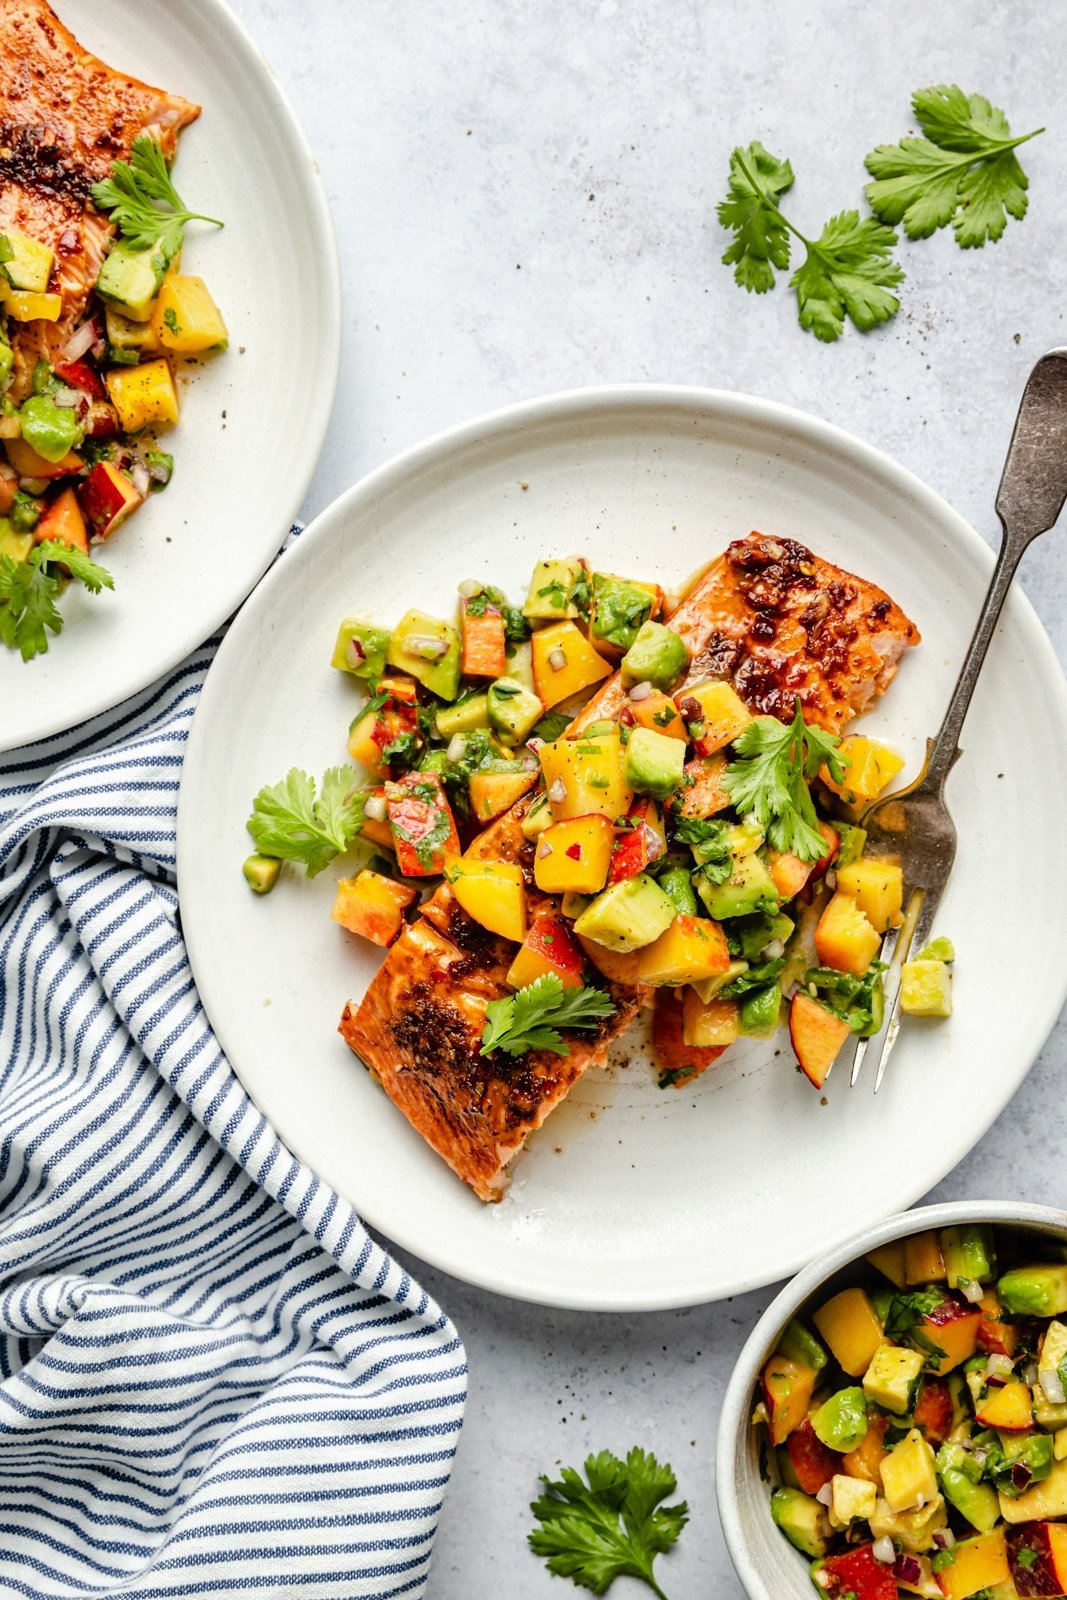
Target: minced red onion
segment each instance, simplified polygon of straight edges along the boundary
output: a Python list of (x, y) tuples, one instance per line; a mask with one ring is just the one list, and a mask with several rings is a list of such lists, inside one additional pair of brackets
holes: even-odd
[(567, 658), (565, 653), (561, 648), (556, 648), (551, 651), (548, 656), (548, 665), (555, 671), (560, 671), (567, 667)]
[(78, 360), (88, 352), (97, 340), (101, 338), (101, 330), (95, 318), (89, 318), (76, 329), (64, 348), (62, 359), (66, 362), (73, 362)]
[(982, 1284), (974, 1280), (969, 1280), (965, 1282), (961, 1280), (958, 1285), (960, 1292), (969, 1303), (976, 1304), (980, 1302), (984, 1293)]
[(1040, 1385), (1048, 1402), (1054, 1405), (1062, 1405), (1067, 1403), (1067, 1394), (1058, 1372), (1054, 1370), (1046, 1370), (1039, 1373)]
[(1011, 1376), (1014, 1369), (1013, 1361), (1007, 1355), (1000, 1353), (994, 1353), (989, 1356), (986, 1366), (986, 1380), (1002, 1386)]
[(903, 1583), (917, 1584), (921, 1578), (921, 1564), (914, 1555), (902, 1554), (895, 1561), (891, 1569), (894, 1577)]
[(955, 1536), (951, 1529), (946, 1527), (946, 1528), (935, 1530), (932, 1535), (933, 1540), (938, 1549), (943, 1550), (949, 1549), (955, 1544), (956, 1540)]
[(462, 758), (467, 748), (467, 736), (462, 733), (457, 733), (450, 741), (446, 750), (447, 759), (453, 763), (458, 763)]
[(448, 645), (444, 640), (427, 636), (411, 636), (405, 642), (405, 648), (411, 653), (423, 660), (432, 661), (441, 659), (448, 652)]
[(566, 786), (561, 778), (557, 778), (550, 787), (547, 792), (547, 797), (550, 803), (557, 804), (561, 804), (567, 797), (567, 790)]
[(468, 599), (472, 598), (479, 594), (483, 589), (483, 585), (480, 581), (472, 579), (468, 579), (459, 583), (458, 587), (458, 591), (461, 597)]
[(832, 892), (836, 889), (837, 883), (837, 873), (832, 868), (825, 873), (825, 880), (827, 888)]
[(57, 386), (51, 397), (55, 405), (61, 409), (73, 409), (77, 407), (81, 397), (76, 389), (66, 386)]
[(90, 352), (95, 360), (99, 361), (103, 359), (107, 351), (107, 344), (105, 338), (100, 338), (91, 345)]
[(349, 665), (353, 667), (358, 667), (366, 660), (366, 654), (359, 638), (352, 637), (346, 647), (346, 658)]
[(827, 1481), (818, 1491), (815, 1497), (818, 1502), (828, 1508), (832, 1503), (833, 1496), (832, 1481)]
[(543, 859), (552, 853), (552, 847), (549, 841), (542, 838), (538, 843), (535, 854), (537, 859)]
[(150, 481), (148, 471), (143, 462), (135, 460), (130, 467), (130, 476), (134, 489), (143, 500), (149, 492)]
[(367, 798), (364, 807), (364, 815), (374, 821), (384, 821), (387, 815), (387, 803), (384, 795), (372, 794)]
[(782, 940), (777, 939), (769, 942), (759, 953), (759, 960), (766, 961), (776, 960), (784, 954), (784, 944)]
[(653, 685), (647, 681), (643, 681), (634, 685), (629, 692), (629, 699), (634, 702), (640, 702), (650, 697), (653, 692)]
[(871, 1551), (873, 1559), (883, 1565), (892, 1566), (896, 1559), (896, 1551), (892, 1538), (888, 1536), (881, 1536), (872, 1544)]

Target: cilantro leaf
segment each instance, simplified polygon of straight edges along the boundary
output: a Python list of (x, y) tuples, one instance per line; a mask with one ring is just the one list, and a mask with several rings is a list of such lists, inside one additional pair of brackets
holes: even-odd
[(722, 226), (734, 232), (735, 238), (722, 257), (724, 264), (734, 265), (734, 281), (748, 292), (765, 293), (775, 285), (774, 268), (785, 271), (790, 263), (789, 228), (776, 203), (778, 197), (792, 186), (794, 175), (789, 161), (780, 161), (754, 140), (745, 150), (735, 149), (731, 155), (728, 198), (717, 206), (717, 216)]
[(108, 213), (125, 241), (136, 251), (159, 250), (168, 261), (180, 251), (186, 224), (192, 220), (200, 220), (222, 227), (221, 221), (188, 210), (173, 185), (160, 143), (148, 134), (140, 134), (133, 143), (129, 162), (119, 160), (113, 161), (111, 176), (92, 186), (92, 198), (99, 209)]
[(1004, 113), (981, 95), (966, 95), (957, 85), (938, 85), (916, 91), (911, 102), (923, 136), (906, 136), (894, 145), (879, 145), (864, 161), (874, 181), (864, 190), (871, 208), (884, 223), (901, 224), (909, 238), (924, 238), (951, 223), (961, 248), (975, 248), (1002, 237), (1009, 215), (1020, 221), (1026, 214), (1028, 181), (1015, 153), (1016, 148), (1044, 131), (1043, 127), (1014, 138)]
[(889, 290), (903, 281), (904, 273), (888, 253), (898, 238), (894, 230), (869, 217), (861, 220), (857, 211), (847, 211), (829, 219), (817, 241), (806, 241), (808, 256), (789, 281), (797, 294), (799, 324), (825, 343), (835, 341), (843, 331), (846, 314), (860, 331), (867, 332), (894, 316), (901, 302)]
[(569, 1055), (569, 1049), (558, 1029), (588, 1030), (596, 1028), (600, 1020), (616, 1013), (615, 1003), (603, 990), (589, 987), (573, 987), (565, 989), (559, 977), (549, 972), (512, 995), (488, 1003), (481, 1047), (483, 1057), (500, 1048), (514, 1057), (532, 1050), (546, 1050), (562, 1056)]
[(293, 767), (280, 783), (262, 788), (256, 796), (247, 827), (261, 855), (303, 863), (308, 877), (313, 877), (351, 844), (362, 828), (366, 791), (358, 787), (354, 768), (335, 767), (326, 771), (317, 795), (315, 780), (299, 769)]
[(946, 1352), (932, 1340), (919, 1331), (918, 1324), (930, 1313), (936, 1310), (946, 1297), (936, 1286), (912, 1292), (895, 1294), (890, 1303), (885, 1323), (885, 1334), (888, 1339), (911, 1346), (925, 1355), (927, 1366), (935, 1369), (940, 1361), (945, 1358)]
[(110, 573), (83, 553), (62, 541), (46, 540), (35, 547), (23, 562), (8, 556), (0, 556), (0, 642), (19, 651), (25, 662), (48, 650), (48, 631), (58, 635), (63, 626), (63, 618), (56, 602), (65, 585), (64, 573), (49, 570), (60, 566), (92, 594), (115, 587)]
[(542, 1476), (544, 1491), (530, 1508), (540, 1525), (528, 1536), (531, 1549), (545, 1559), (550, 1571), (602, 1596), (616, 1578), (625, 1574), (643, 1581), (660, 1600), (666, 1599), (653, 1574), (654, 1558), (672, 1548), (689, 1518), (687, 1503), (662, 1504), (677, 1489), (677, 1478), (668, 1464), (661, 1465), (652, 1454), (634, 1447), (624, 1462), (607, 1450), (588, 1457), (584, 1465), (585, 1479), (574, 1468), (563, 1468), (559, 1481)]
[(815, 992), (823, 1005), (848, 1024), (849, 1028), (860, 1037), (870, 1037), (879, 1033), (884, 1016), (884, 989), (882, 976), (886, 968), (885, 962), (873, 961), (862, 977), (825, 967), (810, 968), (800, 980), (801, 986)]
[(739, 758), (727, 766), (721, 781), (738, 813), (753, 816), (775, 850), (792, 852), (804, 861), (816, 861), (826, 853), (826, 842), (820, 833), (808, 785), (824, 764), (836, 782), (843, 782), (844, 764), (838, 752), (839, 737), (804, 722), (800, 699), (796, 698), (794, 722), (785, 725), (770, 717), (755, 718), (733, 744)]
[(729, 844), (727, 825), (723, 822), (682, 816), (675, 822), (673, 836), (675, 843), (690, 844), (695, 859), (704, 876), (713, 884), (720, 884), (728, 880), (733, 870), (733, 860)]

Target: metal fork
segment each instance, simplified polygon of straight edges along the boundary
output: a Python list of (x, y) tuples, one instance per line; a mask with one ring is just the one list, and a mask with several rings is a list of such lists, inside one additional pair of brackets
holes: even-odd
[[(859, 819), (868, 836), (867, 849), (872, 856), (893, 856), (899, 860), (910, 897), (902, 926), (887, 933), (879, 955), (889, 966), (885, 981), (885, 1018), (874, 1089), (880, 1089), (900, 1025), (901, 967), (914, 943), (920, 950), (927, 940), (956, 855), (957, 833), (944, 798), (945, 781), (961, 753), (958, 741), (977, 681), (1020, 559), (1030, 544), (1055, 524), (1067, 494), (1067, 349), (1057, 348), (1044, 355), (1033, 368), (1024, 391), (995, 502), (1003, 536), (992, 579), (969, 647), (938, 734), (928, 741), (922, 773), (909, 786), (871, 804)], [(871, 1039), (858, 1042), (851, 1071), (851, 1086), (855, 1086)]]

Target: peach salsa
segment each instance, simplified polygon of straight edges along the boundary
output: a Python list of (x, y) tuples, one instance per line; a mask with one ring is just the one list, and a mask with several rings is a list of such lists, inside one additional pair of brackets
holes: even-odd
[(1008, 1230), (965, 1224), (915, 1235), (872, 1250), (855, 1279), (788, 1325), (762, 1374), (762, 1394), (753, 1419), (765, 1442), (773, 1519), (788, 1540), (810, 1560), (813, 1583), (830, 1600), (895, 1600), (907, 1594), (955, 1600), (1010, 1600), (1067, 1595), (1067, 1287), (1063, 1248)]
[[(876, 1034), (883, 1020), (881, 940), (902, 917), (903, 883), (898, 863), (867, 857), (858, 814), (902, 768), (902, 758), (872, 737), (838, 734), (805, 711), (799, 692), (782, 694), (769, 715), (745, 702), (745, 677), (702, 662), (696, 623), (723, 608), (722, 589), (765, 536), (736, 541), (679, 605), (654, 582), (594, 570), (582, 559), (538, 561), (521, 607), (490, 583), (462, 582), (455, 618), (409, 610), (391, 629), (359, 615), (342, 621), (331, 664), (371, 693), (354, 711), (346, 745), (352, 765), (331, 768), (319, 784), (298, 769), (256, 796), (248, 827), (257, 848), (243, 869), (253, 891), (270, 891), (288, 860), (312, 875), (352, 847), (362, 852), (338, 886), (332, 917), (349, 932), (389, 949), (425, 907), (462, 947), (455, 914), (502, 942), (495, 958), (506, 981), (481, 1012), (480, 1054), (569, 1049), (559, 1030), (601, 1027), (619, 1003), (620, 986), (654, 1008), (653, 1049), (663, 1087), (689, 1083), (739, 1037), (770, 1038), (785, 1008), (798, 1065), (818, 1089), (846, 1038)], [(907, 966), (904, 1009), (927, 1016), (949, 1014), (952, 949), (943, 939)], [(793, 545), (800, 572), (839, 573)]]

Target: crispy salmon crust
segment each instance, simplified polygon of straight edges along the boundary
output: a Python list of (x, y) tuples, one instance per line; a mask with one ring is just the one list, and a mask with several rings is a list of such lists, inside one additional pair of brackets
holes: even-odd
[[(618, 1011), (593, 1035), (570, 1034), (568, 1057), (537, 1051), (518, 1058), (479, 1054), (486, 1005), (510, 993), (505, 978), (515, 947), (475, 924), (443, 885), (389, 952), (359, 1007), (345, 1006), (339, 1031), (418, 1132), (484, 1201), (500, 1200), (507, 1187), (509, 1162), (589, 1067), (604, 1063), (610, 1043), (623, 1032), (649, 997), (646, 986), (607, 982)], [(835, 732), (886, 689), (903, 649), (920, 642), (917, 628), (882, 590), (815, 557), (795, 542), (753, 533), (712, 562), (668, 619), (692, 655), (686, 685), (711, 677), (729, 680), (753, 712), (791, 720), (798, 694), (808, 720)], [(533, 847), (522, 834), (521, 821), (534, 797), (527, 795), (477, 837), (469, 853), (522, 865), (531, 903), (550, 900), (532, 887)], [(715, 780), (724, 758), (689, 763), (694, 781), (683, 807), (707, 814), (729, 803)], [(618, 672), (594, 696), (571, 726), (575, 735), (595, 720), (619, 716), (628, 699)]]
[(84, 49), (43, 0), (0, 0), (0, 55), (5, 63), (0, 98), (0, 232), (8, 228), (23, 232), (56, 252), (53, 286), (64, 298), (59, 324), (28, 323), (18, 337), (35, 344), (35, 355), (60, 349), (84, 307), (99, 270), (111, 230), (107, 219), (92, 206), (91, 185), (109, 175), (113, 160), (128, 158), (134, 139), (144, 131), (156, 136), (168, 158), (174, 153), (178, 132), (199, 115), (199, 106), (120, 73)]

